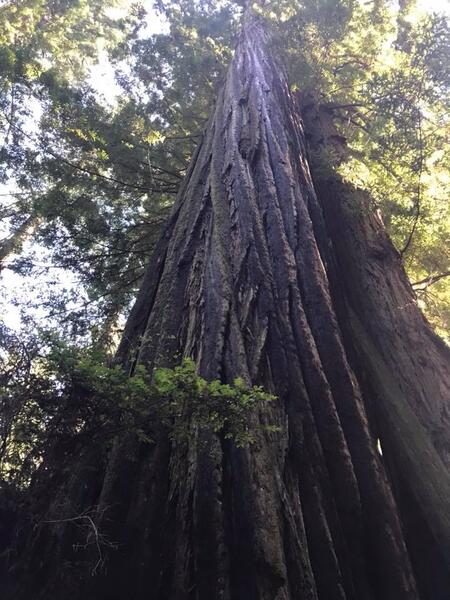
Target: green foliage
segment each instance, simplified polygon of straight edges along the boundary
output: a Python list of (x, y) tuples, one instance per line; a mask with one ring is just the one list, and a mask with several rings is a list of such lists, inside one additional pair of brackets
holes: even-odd
[(250, 417), (258, 410), (263, 410), (275, 397), (258, 386), (248, 387), (241, 378), (236, 378), (232, 384), (224, 384), (217, 380), (208, 382), (197, 375), (195, 363), (189, 359), (185, 359), (181, 365), (172, 369), (158, 369), (154, 375), (154, 392), (157, 398), (163, 398), (162, 408), (166, 422), (171, 423), (171, 436), (179, 440), (188, 439), (196, 429), (208, 429), (216, 433), (223, 432), (225, 439), (232, 439), (239, 448), (254, 442), (254, 434), (252, 430)]
[[(259, 387), (248, 387), (241, 379), (237, 379), (230, 385), (216, 381), (208, 382), (197, 375), (194, 361), (187, 359), (173, 369), (157, 369), (151, 376), (142, 365), (137, 366), (132, 376), (120, 365), (109, 365), (104, 353), (91, 347), (77, 347), (68, 345), (55, 335), (42, 333), (38, 338), (31, 338), (25, 342), (4, 329), (3, 333), (6, 347), (2, 351), (3, 362), (0, 371), (0, 477), (19, 486), (26, 486), (43, 457), (56, 441), (62, 445), (60, 452), (73, 449), (84, 440), (96, 439), (101, 453), (108, 448), (116, 436), (126, 433), (135, 435), (144, 442), (153, 443), (152, 430), (162, 425), (174, 442), (183, 443), (191, 439), (195, 431), (207, 429), (232, 440), (239, 447), (252, 443), (255, 433), (251, 425), (251, 416), (259, 410), (263, 410), (274, 397)], [(47, 340), (45, 347), (39, 346), (43, 339)]]
[[(76, 276), (78, 288), (67, 295), (48, 293), (40, 301), (50, 313), (61, 314), (77, 331), (110, 337), (110, 325), (126, 314), (138, 288), (149, 255), (201, 136), (238, 34), (242, 3), (229, 0), (219, 3), (208, 0), (161, 0), (150, 6), (163, 21), (161, 33), (146, 35), (144, 9), (132, 5), (127, 15), (122, 2), (25, 0), (2, 7), (4, 19), (0, 28), (1, 100), (0, 122), (5, 137), (0, 150), (0, 181), (15, 182), (17, 193), (8, 198), (2, 214), (13, 233), (32, 215), (39, 217), (39, 226), (33, 230), (34, 240), (48, 249), (50, 268), (67, 269)], [(273, 0), (260, 8), (272, 29), (274, 50), (287, 67), (292, 90), (313, 91), (321, 104), (330, 111), (341, 134), (347, 139), (350, 155), (344, 162), (330, 155), (321, 168), (337, 168), (350, 182), (369, 191), (403, 259), (412, 282), (434, 281), (416, 286), (420, 303), (440, 334), (448, 327), (449, 279), (436, 277), (450, 270), (450, 256), (444, 250), (449, 240), (448, 188), (449, 30), (446, 16), (421, 13), (412, 2), (396, 7), (387, 2), (364, 3), (353, 0)], [(121, 90), (115, 103), (106, 103), (88, 79), (90, 65), (107, 52)], [(19, 273), (45, 273), (36, 254), (10, 261), (9, 268)], [(36, 123), (30, 132), (29, 119)]]
[[(4, 68), (0, 70), (0, 182), (8, 185), (0, 199), (3, 231), (14, 236), (31, 217), (38, 225), (26, 233), (36, 241), (35, 251), (27, 257), (20, 256), (21, 243), (15, 245), (20, 257), (7, 266), (19, 274), (45, 272), (45, 264), (41, 266), (38, 256), (44, 246), (48, 249), (50, 268), (67, 269), (77, 276), (83, 306), (96, 305), (96, 311), (75, 310), (72, 319), (78, 329), (86, 327), (89, 320), (111, 319), (130, 302), (143, 269), (144, 259), (158, 232), (160, 223), (166, 214), (167, 194), (173, 191), (173, 179), (164, 189), (165, 194), (155, 202), (148, 201), (152, 190), (139, 180), (139, 173), (146, 174), (146, 183), (155, 178), (148, 166), (147, 147), (137, 155), (124, 149), (133, 128), (123, 112), (115, 117), (109, 106), (104, 106), (90, 83), (91, 68), (109, 52), (118, 53), (118, 44), (135, 35), (143, 12), (126, 1), (70, 0), (59, 2), (40, 0), (6, 2), (0, 9), (0, 61)], [(73, 295), (55, 296), (49, 292), (43, 300), (48, 310), (56, 313), (65, 311), (68, 304), (79, 305)]]
[(100, 47), (112, 47), (120, 40), (122, 31), (127, 27), (126, 19), (116, 20), (110, 16), (113, 9), (120, 7), (120, 2), (112, 2), (106, 3), (101, 0), (21, 0), (7, 1), (0, 7), (0, 57), (8, 57), (6, 64), (9, 68), (15, 66), (15, 77), (23, 77), (30, 80), (47, 71), (49, 65), (70, 78), (78, 78), (82, 77), (88, 63), (96, 60)]

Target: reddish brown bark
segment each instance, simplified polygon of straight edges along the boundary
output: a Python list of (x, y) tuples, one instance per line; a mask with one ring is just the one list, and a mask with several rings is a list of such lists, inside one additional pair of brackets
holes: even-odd
[[(155, 445), (146, 445), (132, 438), (119, 439), (105, 460), (84, 448), (47, 514), (61, 514), (61, 501), (72, 515), (89, 505), (97, 507), (98, 526), (120, 545), (109, 553), (104, 572), (94, 577), (75, 564), (72, 528), (63, 522), (50, 535), (43, 525), (33, 534), (19, 566), (29, 570), (17, 598), (161, 599), (356, 600), (436, 600), (444, 597), (448, 563), (447, 472), (443, 464), (448, 458), (446, 437), (433, 430), (441, 418), (448, 419), (444, 347), (436, 340), (418, 311), (399, 260), (380, 224), (336, 179), (312, 181), (308, 165), (304, 132), (282, 68), (271, 58), (262, 21), (248, 12), (235, 54), (202, 143), (192, 163), (171, 218), (162, 237), (125, 330), (118, 357), (131, 371), (138, 362), (150, 367), (176, 364), (182, 355), (194, 358), (201, 376), (229, 381), (237, 375), (278, 395), (269, 418), (281, 431), (268, 434), (261, 426), (262, 415), (251, 417), (257, 443), (241, 450), (220, 436), (200, 430), (187, 448), (169, 440), (165, 431), (154, 424)], [(439, 595), (433, 594), (424, 564), (432, 554)], [(384, 458), (376, 451), (377, 436), (382, 438)], [(411, 492), (415, 505), (408, 510), (406, 496)], [(412, 530), (420, 520), (420, 536)]]

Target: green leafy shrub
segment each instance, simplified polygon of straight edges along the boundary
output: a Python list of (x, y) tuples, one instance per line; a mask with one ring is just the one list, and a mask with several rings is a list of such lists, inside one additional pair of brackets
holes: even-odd
[(154, 375), (153, 394), (162, 401), (162, 416), (171, 427), (171, 437), (179, 439), (189, 438), (194, 428), (202, 428), (223, 433), (226, 439), (232, 439), (239, 448), (254, 442), (254, 433), (250, 425), (250, 415), (256, 410), (263, 409), (276, 398), (259, 386), (248, 387), (241, 378), (236, 378), (232, 384), (224, 384), (217, 380), (209, 382), (197, 375), (195, 364), (191, 359), (185, 359), (181, 365), (172, 369), (157, 369)]
[(17, 351), (14, 355), (14, 340), (8, 338), (9, 353), (0, 372), (0, 477), (22, 487), (27, 485), (45, 453), (54, 440), (62, 440), (65, 448), (70, 452), (85, 439), (99, 444), (99, 451), (106, 451), (118, 434), (131, 433), (146, 442), (153, 442), (152, 434), (155, 424), (166, 426), (169, 436), (176, 442), (186, 442), (198, 429), (207, 429), (232, 440), (239, 447), (252, 443), (256, 434), (251, 425), (251, 414), (258, 410), (264, 410), (274, 398), (260, 387), (249, 387), (239, 377), (231, 384), (224, 384), (217, 380), (209, 382), (197, 375), (195, 363), (187, 358), (177, 367), (156, 369), (151, 376), (142, 364), (136, 368), (132, 376), (120, 365), (109, 366), (105, 355), (95, 349), (70, 346), (60, 340), (49, 337), (46, 351), (36, 344), (20, 351), (20, 342), (16, 339)]

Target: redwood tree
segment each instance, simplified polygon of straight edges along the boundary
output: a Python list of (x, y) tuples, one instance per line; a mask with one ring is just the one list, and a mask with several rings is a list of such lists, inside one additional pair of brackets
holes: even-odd
[[(362, 600), (445, 599), (450, 589), (449, 373), (447, 348), (433, 333), (417, 307), (399, 257), (363, 194), (333, 176), (310, 170), (305, 127), (316, 134), (324, 126), (318, 113), (303, 104), (303, 119), (296, 99), (291, 95), (284, 70), (272, 56), (263, 18), (250, 8), (245, 11), (241, 36), (210, 120), (155, 253), (123, 335), (117, 358), (132, 373), (140, 363), (150, 369), (177, 364), (182, 356), (194, 359), (201, 377), (229, 382), (240, 376), (248, 385), (258, 384), (277, 396), (268, 416), (255, 412), (248, 422), (256, 441), (241, 449), (223, 434), (199, 427), (186, 443), (178, 443), (155, 418), (150, 445), (131, 433), (117, 438), (112, 448), (98, 454), (95, 444), (85, 444), (69, 457), (61, 440), (54, 443), (52, 460), (66, 468), (57, 470), (48, 456), (29, 492), (39, 499), (40, 523), (29, 533), (24, 522), (18, 560), (10, 570), (8, 589), (11, 598), (155, 599)], [(82, 545), (73, 524), (89, 518), (95, 543), (74, 555), (73, 544)], [(93, 577), (90, 572), (99, 551), (105, 564)], [(308, 136), (310, 144), (321, 144), (326, 134)]]

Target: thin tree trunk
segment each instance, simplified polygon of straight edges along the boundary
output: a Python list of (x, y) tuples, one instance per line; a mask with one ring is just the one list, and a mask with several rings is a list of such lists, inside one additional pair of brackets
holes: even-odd
[(39, 225), (41, 220), (39, 216), (35, 215), (30, 215), (12, 234), (12, 235), (1, 242), (0, 247), (0, 272), (5, 268), (8, 259), (14, 254), (20, 251), (24, 242), (31, 237)]
[[(418, 563), (432, 551), (441, 595), (448, 567), (448, 507), (445, 439), (433, 434), (439, 414), (447, 416), (444, 351), (415, 307), (401, 264), (378, 221), (355, 205), (341, 183), (317, 181), (318, 198), (308, 167), (304, 133), (283, 69), (270, 57), (263, 21), (247, 10), (241, 37), (203, 140), (196, 153), (125, 330), (117, 357), (132, 371), (137, 363), (151, 368), (176, 364), (183, 355), (194, 358), (203, 377), (231, 381), (239, 375), (249, 384), (259, 384), (278, 396), (268, 420), (280, 431), (266, 432), (261, 414), (254, 414), (250, 423), (257, 442), (241, 450), (221, 436), (200, 430), (186, 447), (169, 440), (165, 431), (155, 425), (154, 446), (128, 437), (118, 440), (105, 461), (84, 448), (50, 506), (47, 521), (65, 512), (74, 516), (88, 506), (97, 506), (97, 526), (120, 545), (109, 553), (104, 571), (96, 577), (63, 563), (76, 560), (71, 548), (74, 540), (70, 524), (42, 525), (32, 535), (17, 567), (28, 570), (15, 599), (55, 597), (59, 599), (245, 600), (436, 600)], [(426, 548), (412, 531), (415, 516), (420, 517)], [(413, 489), (415, 508), (408, 514), (405, 497)], [(383, 457), (377, 452), (377, 437), (382, 437)]]

